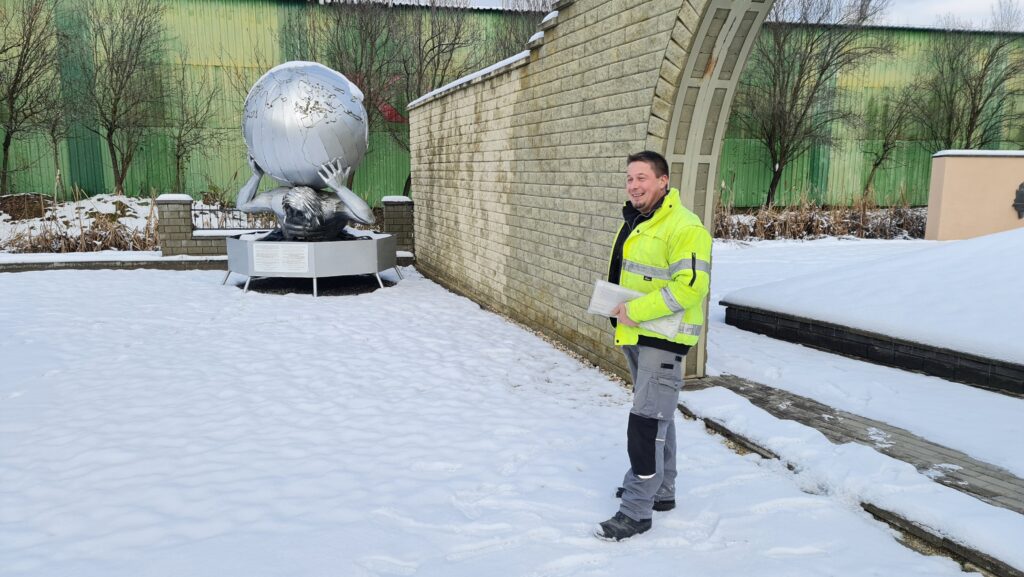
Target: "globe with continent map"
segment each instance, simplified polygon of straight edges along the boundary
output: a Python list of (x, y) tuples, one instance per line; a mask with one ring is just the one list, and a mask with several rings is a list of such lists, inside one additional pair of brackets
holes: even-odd
[(363, 160), (368, 144), (368, 124), (361, 91), (341, 73), (315, 62), (287, 62), (271, 69), (254, 84), (245, 100), (242, 130), (249, 154), (266, 174), (288, 185), (322, 188), (324, 184), (318, 173), (322, 165), (340, 160), (341, 169), (354, 168)]

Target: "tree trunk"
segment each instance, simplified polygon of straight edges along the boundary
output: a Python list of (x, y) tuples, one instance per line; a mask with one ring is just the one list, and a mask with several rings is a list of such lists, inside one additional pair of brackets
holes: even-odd
[(62, 197), (66, 198), (63, 181), (61, 177), (59, 151), (58, 146), (60, 145), (53, 141), (53, 163), (55, 170), (55, 183), (54, 194), (55, 202), (60, 202), (59, 198)]
[(764, 206), (767, 207), (774, 205), (775, 199), (778, 186), (781, 180), (783, 166), (779, 166), (772, 174), (772, 179), (770, 183), (767, 197)]
[(176, 155), (175, 162), (175, 174), (174, 193), (182, 193), (183, 169), (183, 160), (180, 155)]
[(5, 134), (2, 146), (2, 153), (3, 157), (2, 162), (2, 169), (0, 169), (0, 194), (5, 195), (9, 194), (9, 169), (10, 147), (13, 139), (9, 132), (5, 132)]
[(873, 188), (873, 181), (882, 161), (876, 160), (872, 165), (863, 190), (862, 193), (862, 203), (866, 203), (867, 198)]
[(108, 134), (107, 143), (108, 147), (108, 151), (111, 161), (114, 180), (114, 195), (123, 195), (123, 175), (120, 167), (116, 150), (112, 140), (112, 135)]

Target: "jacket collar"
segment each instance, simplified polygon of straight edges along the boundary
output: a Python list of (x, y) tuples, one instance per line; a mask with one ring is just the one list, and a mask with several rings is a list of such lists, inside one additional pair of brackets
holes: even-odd
[(670, 188), (668, 192), (659, 200), (651, 214), (647, 215), (643, 215), (636, 209), (632, 205), (629, 201), (625, 201), (622, 211), (624, 220), (633, 228), (644, 222), (651, 220), (659, 220), (680, 204), (680, 194), (678, 190), (674, 188)]

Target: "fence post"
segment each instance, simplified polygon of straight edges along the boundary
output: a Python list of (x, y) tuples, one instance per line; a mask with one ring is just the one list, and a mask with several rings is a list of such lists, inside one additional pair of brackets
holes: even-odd
[(165, 256), (172, 256), (189, 254), (189, 244), (192, 240), (192, 224), (191, 209), (193, 200), (190, 196), (182, 194), (162, 194), (156, 199), (158, 218), (158, 234), (161, 252)]
[(193, 198), (184, 194), (163, 194), (157, 198), (158, 220), (158, 229), (161, 251), (164, 256), (186, 255), (212, 257), (226, 255), (226, 237), (231, 233), (200, 236), (195, 236), (192, 215)]
[(396, 237), (397, 250), (411, 253), (415, 253), (414, 222), (414, 204), (411, 198), (403, 196), (387, 196), (382, 199), (383, 213), (383, 231)]

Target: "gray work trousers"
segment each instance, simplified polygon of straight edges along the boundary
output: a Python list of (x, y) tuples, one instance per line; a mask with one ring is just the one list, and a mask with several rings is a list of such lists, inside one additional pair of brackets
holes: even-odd
[(645, 346), (628, 345), (622, 347), (629, 366), (634, 385), (634, 399), (627, 432), (627, 445), (631, 465), (624, 477), (620, 512), (635, 520), (651, 519), (654, 501), (675, 499), (676, 459), (676, 438), (674, 420), (683, 379), (684, 356), (675, 353)]

